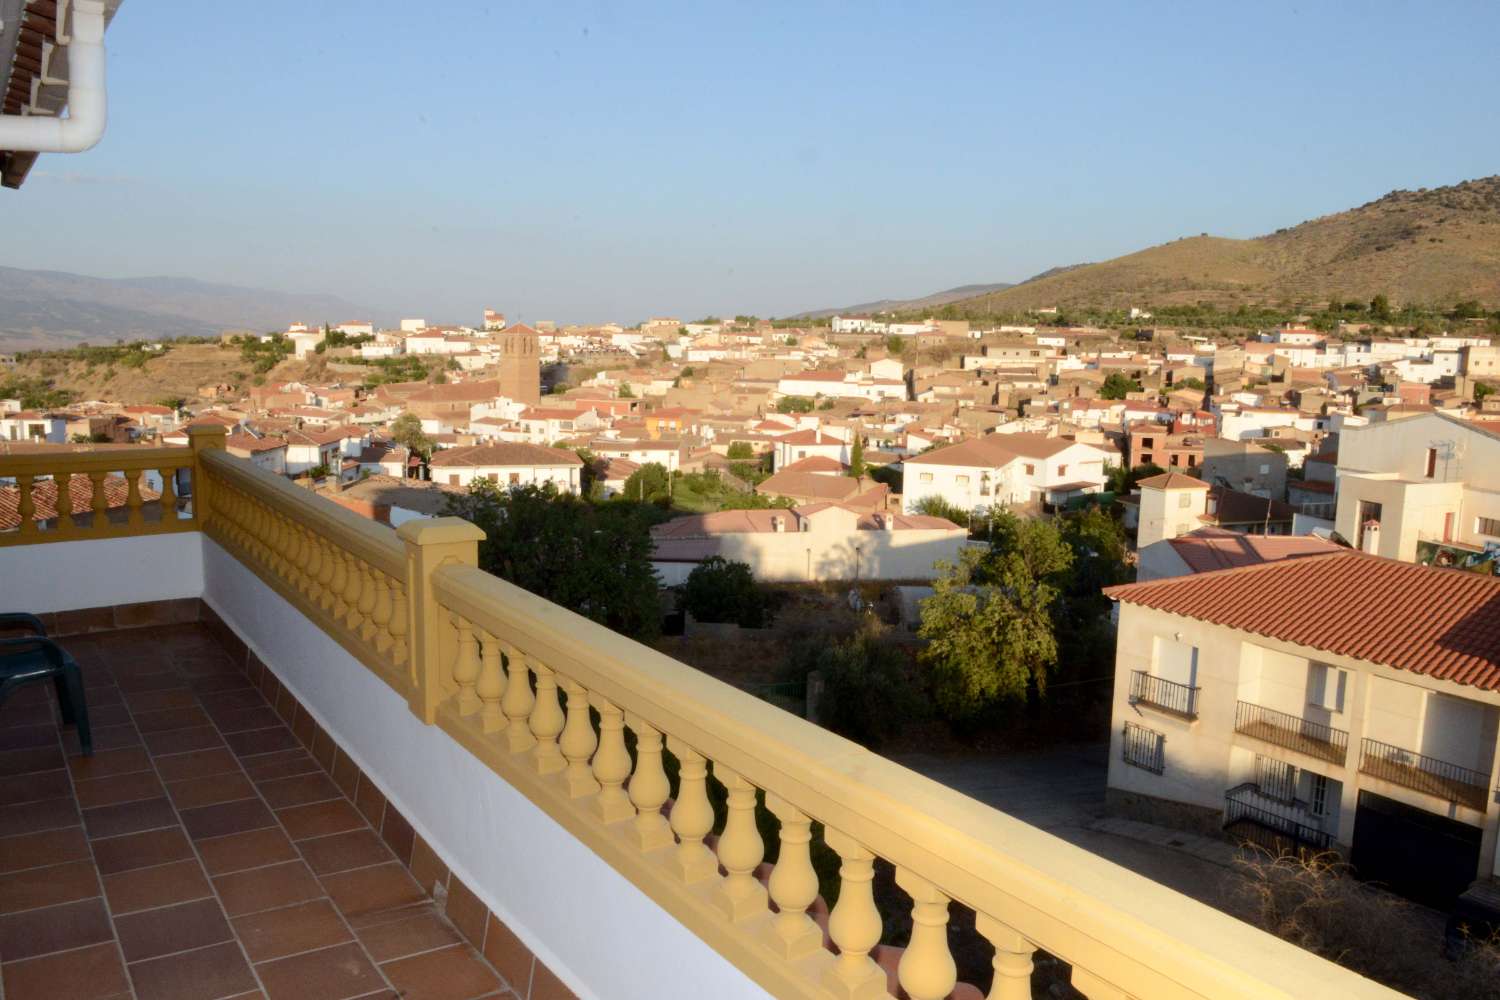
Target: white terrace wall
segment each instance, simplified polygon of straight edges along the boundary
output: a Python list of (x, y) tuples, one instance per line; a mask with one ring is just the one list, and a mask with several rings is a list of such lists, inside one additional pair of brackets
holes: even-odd
[(11, 546), (0, 549), (0, 610), (38, 613), (97, 608), (145, 602), (200, 597), (204, 587), (201, 536), (196, 532), (177, 533)]

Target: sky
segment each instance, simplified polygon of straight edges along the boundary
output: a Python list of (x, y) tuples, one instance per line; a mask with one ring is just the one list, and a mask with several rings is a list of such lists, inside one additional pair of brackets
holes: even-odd
[(1245, 238), (1364, 203), (1396, 188), (1433, 187), (1500, 172), (1500, 134), (1489, 115), (1500, 86), (1500, 4), (1490, 2), (1040, 3), (557, 3), (125, 0), (108, 34), (110, 125), (101, 145), (83, 155), (43, 155), (21, 191), (0, 191), (0, 231), (27, 236), (4, 241), (0, 264), (114, 277), (168, 275), (287, 291), (337, 293), (387, 323), (402, 315), (476, 324), (485, 306), (528, 321), (633, 323), (651, 315), (782, 315), (882, 298), (918, 296), (961, 284), (1020, 280), (1055, 265), (1100, 260), (1197, 232)]

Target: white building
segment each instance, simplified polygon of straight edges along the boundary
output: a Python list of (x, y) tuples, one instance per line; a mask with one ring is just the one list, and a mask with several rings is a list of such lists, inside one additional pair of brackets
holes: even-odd
[(909, 458), (904, 462), (903, 509), (912, 513), (926, 497), (937, 496), (963, 510), (1036, 503), (1059, 504), (1075, 496), (1102, 491), (1107, 479), (1105, 468), (1108, 455), (1100, 448), (1066, 439), (1029, 433), (997, 434), (976, 438)]
[(1500, 812), (1492, 787), (1500, 749), (1500, 579), (1408, 564), (1344, 551), (1117, 587), (1106, 592), (1120, 604), (1108, 797), (1113, 810), (1216, 834), (1221, 828), (1264, 844), (1276, 841), (1346, 851), (1359, 874), (1444, 906), (1476, 879), (1496, 874), (1496, 834)]
[(67, 443), (66, 427), (68, 419), (65, 415), (23, 410), (17, 410), (0, 415), (0, 440), (19, 441), (34, 443)]
[(816, 503), (790, 509), (724, 511), (675, 519), (652, 528), (654, 547), (653, 564), (666, 587), (681, 584), (699, 563), (713, 556), (747, 563), (758, 581), (927, 580), (934, 578), (934, 562), (956, 560), (967, 539), (967, 530), (943, 518), (891, 513), (870, 513), (837, 503)]
[(521, 443), (499, 443), (439, 450), (433, 455), (429, 464), (433, 481), (453, 486), (467, 487), (476, 480), (487, 480), (504, 488), (551, 484), (560, 492), (578, 494), (581, 488), (582, 460), (571, 450)]

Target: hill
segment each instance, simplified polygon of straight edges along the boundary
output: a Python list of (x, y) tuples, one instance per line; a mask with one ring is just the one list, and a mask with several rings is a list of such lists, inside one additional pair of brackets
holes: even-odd
[(215, 336), (225, 329), (272, 330), (299, 320), (317, 323), (372, 318), (370, 311), (335, 296), (285, 293), (171, 277), (109, 279), (59, 272), (0, 267), (0, 350), (70, 347), (82, 342), (111, 343), (117, 339), (167, 339), (185, 336)]
[(1365, 300), (1384, 293), (1393, 303), (1445, 306), (1473, 298), (1493, 308), (1500, 305), (1500, 175), (1441, 188), (1394, 192), (1357, 208), (1307, 221), (1265, 236), (1242, 240), (1208, 236), (1185, 238), (1108, 261), (1052, 271), (1011, 288), (967, 298), (951, 305), (960, 316), (1005, 313), (1047, 306), (1114, 308), (1212, 303), (1219, 306), (1320, 304), (1332, 297)]
[(839, 315), (856, 315), (889, 312), (911, 312), (929, 309), (1003, 290), (1013, 286), (1009, 283), (962, 285), (915, 299), (884, 299), (837, 308), (813, 310), (798, 314), (791, 319), (819, 319)]

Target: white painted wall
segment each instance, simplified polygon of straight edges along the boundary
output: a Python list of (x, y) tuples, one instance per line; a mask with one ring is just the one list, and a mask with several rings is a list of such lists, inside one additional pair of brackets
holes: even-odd
[(273, 670), (455, 872), (580, 997), (619, 1000), (670, 998), (766, 998), (768, 994), (683, 926), (522, 795), (437, 728), (421, 724), (400, 697), (217, 544), (203, 540), (204, 598)]
[(12, 546), (0, 549), (0, 606), (6, 610), (42, 613), (200, 596), (204, 586), (199, 532), (184, 533)]

